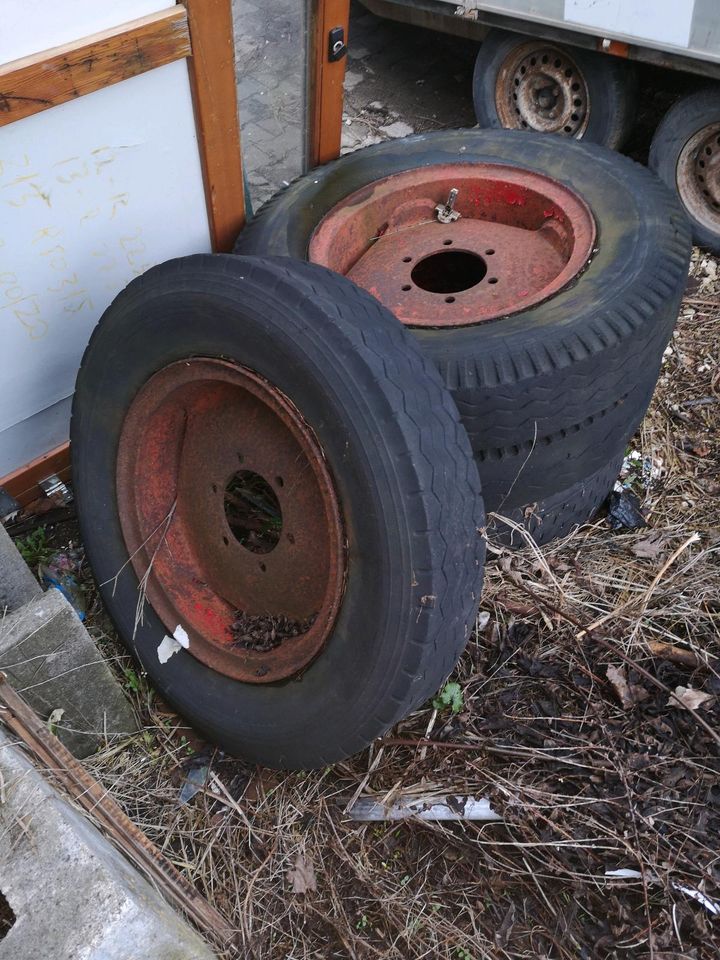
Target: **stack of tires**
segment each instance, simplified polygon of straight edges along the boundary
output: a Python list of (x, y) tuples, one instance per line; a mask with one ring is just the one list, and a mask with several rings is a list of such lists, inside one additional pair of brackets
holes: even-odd
[(100, 591), (119, 633), (164, 697), (207, 737), (234, 753), (273, 767), (321, 767), (360, 750), (432, 695), (450, 673), (472, 631), (481, 591), (487, 524), (506, 540), (519, 523), (543, 543), (589, 518), (612, 487), (626, 443), (646, 410), (682, 294), (689, 255), (688, 225), (674, 198), (649, 172), (606, 150), (538, 136), (470, 131), (408, 138), (351, 155), (298, 181), (269, 204), (238, 240), (238, 256), (196, 256), (160, 265), (131, 283), (107, 310), (91, 339), (78, 376), (72, 422), (73, 473), (83, 539)]
[[(597, 145), (514, 131), (443, 131), (384, 143), (344, 157), (300, 179), (269, 202), (239, 237), (235, 252), (315, 259), (351, 276), (376, 295), (412, 329), (423, 354), (436, 365), (459, 410), (476, 458), (488, 511), (525, 525), (540, 545), (590, 519), (612, 488), (627, 444), (647, 410), (686, 282), (690, 248), (689, 228), (682, 209), (673, 195), (644, 167)], [(426, 263), (434, 255), (439, 267), (457, 250), (480, 255), (489, 272), (470, 288), (426, 295), (419, 309), (404, 310), (403, 288), (413, 284), (413, 270), (402, 272), (416, 233), (430, 232), (429, 244), (416, 243)], [(464, 179), (454, 207), (462, 216), (452, 223), (425, 223), (453, 177)], [(347, 255), (342, 240), (360, 231), (367, 247), (357, 261), (358, 244)], [(478, 234), (461, 233), (469, 218), (489, 217)], [(378, 195), (399, 205), (396, 225), (385, 201), (379, 222)], [(499, 518), (491, 523), (506, 540), (513, 535)], [(504, 219), (510, 227), (501, 236), (489, 228)], [(546, 230), (548, 246), (533, 243)], [(561, 247), (559, 263), (552, 259)]]

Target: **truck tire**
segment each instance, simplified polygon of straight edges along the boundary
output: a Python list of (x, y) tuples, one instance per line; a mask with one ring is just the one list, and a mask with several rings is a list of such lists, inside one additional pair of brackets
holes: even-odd
[(628, 132), (634, 104), (635, 76), (634, 66), (616, 58), (573, 47), (568, 47), (546, 40), (493, 29), (489, 31), (477, 55), (473, 79), (473, 100), (478, 123), (481, 127), (531, 130), (585, 140), (616, 149), (620, 148)]
[[(477, 472), (457, 411), (437, 372), (401, 325), (367, 293), (321, 267), (286, 260), (200, 255), (163, 263), (132, 282), (108, 308), (91, 338), (78, 376), (72, 422), (74, 480), (83, 539), (102, 597), (123, 641), (146, 669), (158, 692), (208, 738), (230, 752), (276, 768), (323, 766), (360, 750), (436, 691), (453, 667), (471, 632), (480, 593), (484, 558), (484, 516)], [(262, 524), (273, 506), (278, 522)]]
[[(405, 316), (425, 354), (439, 369), (456, 402), (476, 457), (487, 511), (525, 509), (597, 474), (624, 446), (644, 416), (674, 324), (686, 280), (690, 251), (688, 223), (676, 199), (649, 170), (622, 156), (593, 144), (513, 131), (470, 130), (431, 133), (379, 144), (346, 156), (297, 180), (271, 200), (238, 238), (235, 250), (247, 254), (278, 254), (306, 258), (325, 230), (339, 226), (322, 254), (354, 280), (367, 258), (353, 248), (350, 268), (345, 272), (339, 260), (354, 237), (365, 243), (359, 218), (368, 216), (369, 251), (378, 270), (411, 269), (412, 251), (401, 249), (414, 235), (409, 229), (382, 232), (388, 220), (374, 221), (369, 204), (392, 201), (394, 189), (406, 191), (395, 206), (415, 216), (407, 175), (421, 180), (421, 190), (436, 191), (417, 216), (447, 198), (447, 184), (468, 178), (455, 203), (463, 218), (444, 227), (423, 219), (419, 229), (438, 230), (437, 248), (440, 252), (464, 222), (469, 230), (486, 165), (491, 165), (499, 196), (510, 196), (508, 209), (515, 218), (523, 216), (523, 195), (502, 193), (504, 178), (544, 177), (583, 200), (597, 229), (591, 253), (576, 275), (549, 296), (491, 319), (459, 315), (465, 293), (431, 298), (435, 313), (429, 324)], [(401, 272), (391, 274), (380, 291), (371, 271), (364, 282), (400, 316), (403, 310), (392, 297), (401, 293)], [(510, 248), (506, 278), (511, 285), (531, 275), (524, 260)], [(500, 204), (489, 219), (479, 221), (478, 230), (491, 230), (508, 212)], [(490, 262), (486, 247), (463, 243), (463, 250)], [(478, 297), (496, 296), (502, 285), (484, 288), (480, 281)], [(402, 290), (415, 297), (411, 272)]]
[[(609, 495), (619, 475), (624, 458), (624, 448), (615, 455), (595, 473), (537, 503), (529, 504), (524, 510), (516, 509), (506, 512), (502, 507), (488, 518), (487, 534), (489, 541), (512, 547), (522, 547), (527, 545), (527, 538), (511, 524), (516, 524), (526, 530), (537, 545), (541, 546), (559, 538), (564, 537), (593, 518)], [(506, 523), (505, 518), (513, 522)]]
[(649, 156), (649, 166), (679, 197), (691, 222), (694, 241), (700, 246), (716, 254), (720, 254), (720, 86), (715, 85), (696, 92), (677, 101), (660, 122), (652, 141)]

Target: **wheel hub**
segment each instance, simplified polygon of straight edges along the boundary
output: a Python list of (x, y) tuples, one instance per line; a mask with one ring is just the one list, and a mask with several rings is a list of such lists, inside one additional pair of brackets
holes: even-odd
[(679, 156), (676, 174), (679, 193), (689, 211), (696, 219), (713, 232), (720, 230), (720, 122), (705, 126), (687, 141)]
[(589, 93), (582, 74), (575, 63), (564, 50), (550, 46), (538, 47), (531, 42), (519, 46), (508, 55), (498, 72), (495, 95), (497, 113), (502, 124), (506, 128), (528, 129), (562, 134), (576, 138), (583, 137), (589, 118)]
[[(587, 205), (567, 187), (543, 175), (503, 165), (466, 163), (420, 168), (384, 178), (344, 199), (325, 216), (310, 240), (309, 259), (345, 275), (374, 295), (406, 325), (420, 327), (466, 326), (511, 314), (542, 301), (565, 286), (585, 267), (591, 255), (596, 234), (593, 217)], [(438, 222), (437, 208), (443, 205), (452, 189), (459, 190), (453, 207), (461, 216), (450, 223)]]
[(172, 636), (180, 626), (189, 639), (189, 652), (202, 662), (225, 675), (248, 682), (263, 683), (284, 679), (304, 668), (319, 653), (332, 628), (342, 596), (345, 569), (344, 542), (339, 504), (319, 443), (292, 403), (277, 389), (247, 368), (219, 359), (192, 358), (169, 365), (148, 380), (130, 406), (122, 430), (117, 459), (117, 495), (122, 531), (132, 564), (152, 606)]

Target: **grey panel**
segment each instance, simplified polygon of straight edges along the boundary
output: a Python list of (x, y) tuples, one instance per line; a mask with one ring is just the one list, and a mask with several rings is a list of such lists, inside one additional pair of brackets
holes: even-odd
[[(544, 20), (554, 20), (562, 23), (564, 16), (564, 0), (493, 0), (491, 6), (494, 11), (505, 11), (511, 15), (526, 15)], [(481, 10), (486, 5), (481, 2), (472, 5)]]
[(717, 0), (695, 0), (695, 4), (690, 36), (690, 49), (699, 53), (710, 52), (720, 55), (720, 8)]
[(0, 432), (0, 477), (4, 476), (66, 441), (69, 435), (69, 426), (72, 397), (68, 397), (54, 404), (50, 407)]

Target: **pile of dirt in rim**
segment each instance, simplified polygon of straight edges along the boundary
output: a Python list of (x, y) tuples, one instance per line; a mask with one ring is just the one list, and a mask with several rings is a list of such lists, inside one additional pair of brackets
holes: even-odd
[(235, 619), (230, 627), (233, 638), (232, 645), (250, 650), (263, 652), (276, 648), (284, 642), (305, 634), (315, 622), (316, 614), (303, 620), (292, 619), (285, 616), (259, 615), (249, 615), (241, 611), (236, 611)]
[[(429, 702), (363, 754), (319, 772), (279, 774), (228, 758), (204, 744), (156, 697), (118, 646), (98, 604), (91, 605), (90, 628), (119, 668), (146, 724), (145, 737), (103, 751), (89, 761), (90, 768), (131, 816), (238, 929), (238, 944), (222, 955), (258, 958), (442, 958), (448, 960), (491, 958), (716, 958), (720, 949), (720, 868), (720, 770), (718, 740), (720, 713), (720, 365), (718, 351), (720, 296), (716, 260), (695, 253), (691, 285), (649, 415), (629, 451), (625, 480), (639, 496), (648, 528), (613, 532), (602, 517), (556, 545), (513, 552), (491, 545), (478, 627), (453, 677), (462, 694), (437, 709)], [(354, 797), (432, 796), (446, 793), (488, 797), (502, 823), (354, 823), (344, 811)], [(209, 766), (206, 785), (187, 805), (179, 804), (179, 790), (190, 766)]]

